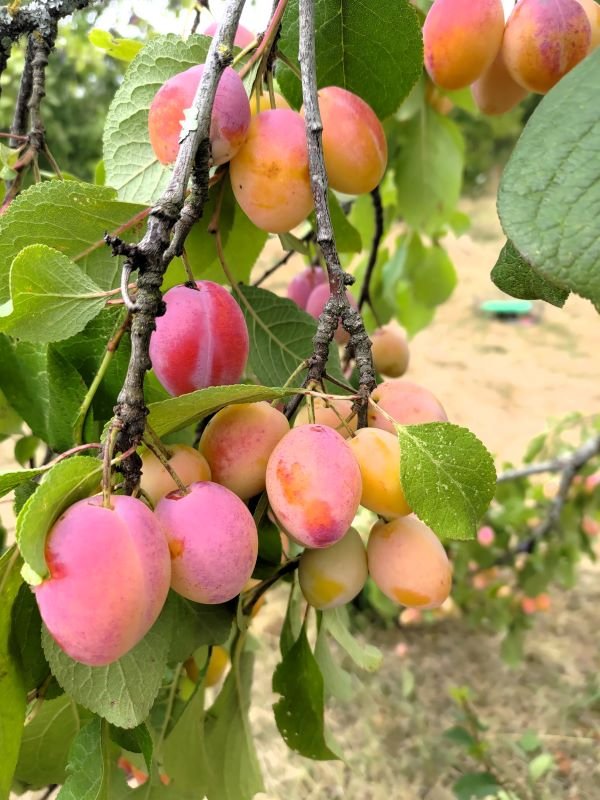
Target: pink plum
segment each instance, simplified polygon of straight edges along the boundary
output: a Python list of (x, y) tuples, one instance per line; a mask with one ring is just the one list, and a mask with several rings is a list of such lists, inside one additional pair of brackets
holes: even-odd
[[(240, 24), (237, 29), (234, 41), (234, 45), (243, 49), (249, 46), (256, 38), (252, 32)], [(207, 36), (213, 37), (218, 30), (219, 24), (217, 21), (213, 21), (204, 29), (203, 34)]]
[[(403, 379), (392, 379), (379, 384), (372, 394), (372, 399), (400, 425), (407, 425), (438, 421), (445, 422), (448, 418), (443, 408), (435, 396), (425, 388)], [(393, 424), (376, 408), (370, 405), (368, 413), (369, 425), (386, 430), (391, 433), (396, 433)]]
[(290, 282), (287, 289), (287, 294), (288, 298), (294, 301), (302, 310), (306, 310), (307, 303), (310, 295), (317, 286), (327, 283), (327, 276), (321, 267), (307, 267), (293, 278)]
[[(310, 294), (308, 298), (305, 311), (316, 319), (318, 319), (324, 308), (330, 296), (330, 288), (328, 283), (322, 283), (315, 288)], [(349, 340), (349, 334), (344, 329), (340, 323), (336, 331), (334, 338), (340, 344), (346, 344)], [(346, 296), (352, 307), (357, 308), (357, 304), (350, 292), (346, 290)]]

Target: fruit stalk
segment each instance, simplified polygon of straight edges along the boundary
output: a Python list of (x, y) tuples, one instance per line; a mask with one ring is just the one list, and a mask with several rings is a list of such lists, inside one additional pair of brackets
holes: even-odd
[(330, 296), (318, 321), (317, 332), (313, 340), (313, 353), (309, 361), (308, 383), (320, 381), (324, 374), (329, 353), (329, 345), (336, 331), (339, 320), (350, 335), (348, 347), (354, 355), (359, 374), (359, 399), (355, 402), (361, 428), (366, 425), (368, 399), (376, 384), (371, 354), (371, 344), (360, 313), (351, 306), (346, 295), (346, 286), (352, 283), (354, 279), (342, 269), (336, 247), (327, 196), (328, 183), (323, 154), (322, 135), (323, 127), (318, 104), (316, 70), (314, 0), (300, 0), (299, 7), (300, 38), (299, 57), (310, 171), (311, 187), (314, 201), (317, 225), (316, 240), (321, 249), (326, 263), (330, 290)]
[[(123, 452), (140, 443), (144, 432), (147, 410), (144, 397), (144, 378), (151, 365), (149, 354), (150, 337), (155, 328), (155, 319), (165, 311), (160, 288), (163, 276), (170, 262), (184, 242), (189, 228), (190, 212), (198, 217), (202, 210), (208, 187), (209, 133), (212, 109), (218, 84), (222, 73), (232, 60), (234, 39), (245, 0), (229, 0), (221, 27), (211, 43), (202, 77), (192, 105), (197, 123), (195, 130), (189, 130), (182, 140), (169, 184), (150, 214), (145, 235), (137, 245), (126, 244), (116, 237), (107, 236), (106, 241), (116, 255), (126, 255), (127, 262), (123, 269), (138, 270), (137, 309), (131, 324), (131, 355), (126, 377), (115, 407), (115, 417), (119, 430), (116, 446), (116, 452)], [(122, 463), (126, 492), (131, 493), (139, 482), (141, 463), (140, 457), (134, 454)], [(197, 200), (192, 210), (184, 206), (186, 191), (193, 171)]]

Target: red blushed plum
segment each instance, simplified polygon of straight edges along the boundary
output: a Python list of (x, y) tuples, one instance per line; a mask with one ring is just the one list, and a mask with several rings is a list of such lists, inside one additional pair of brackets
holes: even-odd
[(397, 519), (387, 524), (379, 522), (372, 528), (367, 547), (368, 567), (370, 575), (380, 590), (390, 599), (407, 607), (423, 609), (438, 608), (448, 598), (451, 589), (452, 577), (451, 566), (443, 546), (433, 531), (416, 517), (410, 516)]
[(488, 115), (498, 115), (508, 112), (527, 96), (527, 90), (515, 82), (508, 70), (501, 50), (493, 63), (471, 87), (471, 91), (476, 104), (481, 111)]
[[(149, 112), (148, 123), (151, 145), (158, 160), (164, 164), (172, 164), (177, 156), (184, 117), (184, 111), (192, 106), (193, 100), (203, 72), (203, 65), (198, 65), (168, 79), (158, 91), (151, 104)], [(210, 139), (213, 165), (223, 164), (231, 159), (239, 150), (246, 138), (251, 117), (248, 99), (241, 79), (233, 69), (225, 68), (217, 89), (211, 120)]]
[(333, 86), (321, 89), (318, 94), (319, 108), (323, 125), (323, 151), (329, 184), (335, 190), (354, 195), (367, 193), (375, 189), (383, 177), (387, 164), (387, 143), (383, 127), (371, 107), (357, 95), (339, 87)]
[(302, 310), (306, 310), (307, 303), (310, 295), (317, 286), (327, 283), (327, 276), (321, 267), (308, 267), (293, 278), (290, 282), (287, 289), (287, 294), (288, 298), (294, 301)]
[[(256, 37), (253, 33), (242, 25), (238, 25), (234, 41), (234, 45), (243, 49), (253, 43)], [(219, 25), (218, 21), (214, 21), (208, 25), (203, 32), (204, 35), (213, 37), (218, 29)]]
[[(324, 308), (330, 296), (330, 288), (328, 283), (324, 283), (317, 286), (311, 293), (308, 299), (305, 310), (316, 319), (318, 319)], [(336, 342), (343, 345), (349, 341), (350, 337), (340, 323), (337, 329), (334, 337)], [(357, 303), (349, 291), (346, 291), (346, 295), (350, 304), (353, 308), (357, 308)]]
[(150, 355), (154, 371), (159, 381), (170, 394), (176, 396), (211, 386), (238, 383), (244, 372), (249, 352), (249, 335), (243, 315), (238, 305), (226, 289), (210, 281), (196, 281), (196, 289), (181, 285), (174, 287), (165, 294), (166, 314), (156, 319), (156, 329), (151, 336)]
[(529, 91), (545, 94), (589, 52), (591, 41), (591, 26), (586, 12), (577, 0), (520, 0), (513, 10), (506, 25), (502, 48), (503, 57), (509, 72), (514, 80)]
[(246, 500), (264, 491), (266, 471), (268, 460), (275, 446), (290, 431), (289, 422), (283, 413), (266, 402), (231, 405), (219, 411), (206, 426), (199, 443), (200, 451), (210, 466), (213, 481), (227, 487), (242, 499)]
[(257, 97), (254, 93), (250, 99), (251, 113), (254, 115), (266, 111), (276, 109), (289, 109), (290, 107), (288, 103), (282, 95), (276, 92), (273, 93), (274, 106), (272, 107), (270, 93), (268, 92), (263, 92)]
[(226, 602), (240, 593), (253, 572), (258, 552), (258, 534), (253, 518), (245, 504), (231, 490), (212, 482), (198, 482), (190, 486), (187, 494), (172, 491), (157, 504), (155, 515), (166, 532), (172, 563), (171, 587), (184, 597), (199, 603), (212, 604)]
[(328, 548), (316, 550), (306, 550), (301, 554), (298, 570), (299, 583), (303, 594), (309, 604), (320, 610), (335, 608), (350, 602), (362, 589), (368, 577), (366, 551), (361, 537), (354, 528), (350, 528), (341, 540)]
[(41, 616), (51, 634), (61, 648), (72, 658), (90, 666), (99, 666), (111, 663), (124, 655), (142, 639), (155, 622), (166, 600), (171, 576), (171, 567), (166, 535), (153, 513), (139, 500), (126, 496), (112, 495), (110, 508), (103, 508), (101, 496), (81, 500), (69, 508), (54, 525), (47, 538), (45, 555), (51, 576), (34, 589)]
[[(372, 399), (400, 425), (407, 425), (431, 422), (447, 422), (448, 418), (442, 406), (434, 395), (428, 390), (418, 385), (403, 379), (386, 380), (377, 387), (372, 394)], [(368, 412), (368, 425), (395, 434), (395, 429), (392, 423), (377, 409), (370, 405)]]
[(312, 548), (328, 547), (343, 537), (352, 523), (360, 502), (362, 488), (360, 471), (356, 460), (346, 441), (332, 428), (317, 424), (294, 427), (276, 446), (268, 462), (266, 480), (267, 493), (271, 507), (278, 521), (288, 535), (302, 545)]
[(590, 53), (600, 45), (600, 5), (593, 0), (577, 0), (584, 9), (588, 17), (591, 28), (591, 38)]
[[(352, 413), (352, 401), (340, 399), (334, 401), (315, 398), (313, 403), (314, 417), (314, 423), (334, 428), (345, 440), (357, 429), (357, 415)], [(295, 427), (310, 423), (308, 399), (298, 412), (294, 423)]]
[(304, 121), (298, 113), (289, 109), (276, 109), (262, 112), (252, 117), (246, 141), (230, 165), (231, 184), (237, 201), (244, 212), (257, 227), (273, 233), (284, 233), (296, 227), (307, 217), (314, 206), (310, 184), (307, 147)]
[(501, 0), (436, 0), (427, 15), (423, 28), (425, 66), (434, 83), (447, 90), (465, 88), (478, 79), (494, 60), (501, 46), (504, 27), (504, 12)]
[[(209, 481), (211, 477), (211, 470), (205, 458), (195, 448), (182, 444), (176, 444), (168, 448), (170, 455), (168, 460), (169, 464), (185, 485), (201, 481)], [(148, 451), (143, 454), (141, 488), (148, 496), (154, 505), (169, 492), (177, 490), (178, 486), (167, 470), (152, 452)]]

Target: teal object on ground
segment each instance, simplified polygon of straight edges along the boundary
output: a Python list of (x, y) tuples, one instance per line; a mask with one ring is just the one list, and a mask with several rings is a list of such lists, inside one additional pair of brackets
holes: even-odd
[(533, 310), (533, 302), (525, 300), (512, 300), (493, 300), (485, 301), (480, 304), (480, 310), (486, 313), (500, 315), (504, 314), (509, 315), (525, 315), (530, 314)]

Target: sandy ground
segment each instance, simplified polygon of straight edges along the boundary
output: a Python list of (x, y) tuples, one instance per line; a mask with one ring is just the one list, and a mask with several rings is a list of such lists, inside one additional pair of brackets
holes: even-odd
[[(270, 675), (278, 657), (277, 638), (284, 598), (276, 593), (254, 623), (263, 642), (257, 658), (255, 703), (251, 715), (270, 800), (334, 800), (452, 800), (448, 788), (467, 764), (440, 736), (455, 721), (448, 691), (451, 686), (470, 685), (477, 692), (479, 713), (490, 726), (489, 734), (502, 775), (512, 784), (526, 783), (526, 769), (514, 750), (514, 741), (527, 728), (537, 731), (560, 765), (534, 795), (519, 793), (520, 798), (536, 797), (540, 800), (595, 800), (600, 797), (600, 688), (596, 677), (598, 668), (597, 610), (600, 598), (596, 571), (584, 564), (576, 590), (552, 593), (552, 611), (538, 620), (527, 641), (527, 655), (522, 667), (511, 671), (500, 661), (498, 642), (454, 619), (432, 627), (385, 631), (373, 628), (367, 638), (383, 648), (386, 660), (379, 674), (357, 677), (354, 702), (333, 707), (327, 718), (348, 762), (312, 763), (289, 753), (276, 732), (271, 707)], [(505, 324), (485, 319), (475, 311), (479, 301), (499, 295), (488, 277), (503, 241), (491, 197), (463, 203), (474, 223), (470, 235), (446, 241), (460, 279), (454, 295), (438, 312), (434, 323), (412, 340), (410, 378), (431, 388), (440, 397), (453, 421), (470, 427), (496, 456), (499, 465), (507, 459), (519, 464), (527, 443), (552, 420), (575, 410), (592, 414), (600, 409), (599, 363), (600, 325), (591, 304), (572, 297), (563, 311), (541, 306), (539, 325)], [(298, 265), (291, 265), (272, 278), (269, 287), (281, 292)], [(0, 517), (10, 525), (10, 506), (1, 504)], [(400, 657), (397, 645), (407, 645), (407, 653)], [(0, 456), (9, 454), (6, 446), (0, 448)]]

